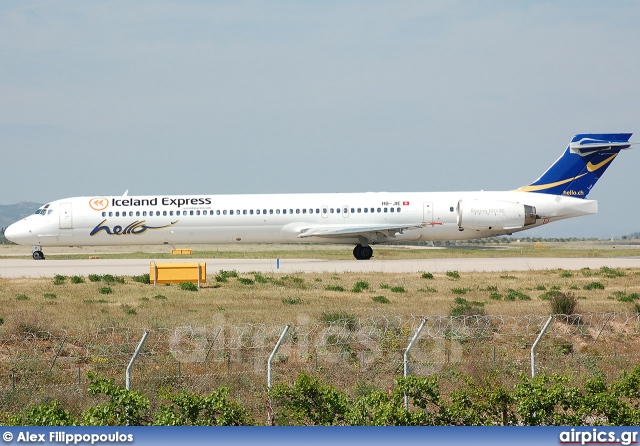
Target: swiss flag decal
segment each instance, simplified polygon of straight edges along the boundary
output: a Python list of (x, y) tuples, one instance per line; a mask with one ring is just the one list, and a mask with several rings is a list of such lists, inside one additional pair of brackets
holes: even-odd
[(409, 205), (409, 201), (403, 201), (403, 206), (408, 206)]

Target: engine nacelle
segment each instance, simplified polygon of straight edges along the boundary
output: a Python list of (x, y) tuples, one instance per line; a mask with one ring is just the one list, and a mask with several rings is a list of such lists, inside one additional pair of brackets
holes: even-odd
[(459, 200), (457, 208), (457, 224), (460, 229), (474, 229), (478, 230), (497, 229), (516, 229), (535, 224), (536, 220), (536, 211), (535, 207), (512, 202), (493, 200)]

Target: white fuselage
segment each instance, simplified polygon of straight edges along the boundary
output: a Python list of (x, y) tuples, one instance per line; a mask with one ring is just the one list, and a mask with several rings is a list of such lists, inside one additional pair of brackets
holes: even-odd
[[(401, 193), (397, 192), (314, 194), (149, 196), (76, 197), (54, 201), (34, 214), (10, 226), (4, 233), (8, 239), (20, 244), (40, 246), (81, 246), (231, 243), (363, 243), (372, 244), (399, 241), (464, 240), (513, 233), (561, 219), (597, 213), (597, 202), (575, 197), (516, 191), (497, 192), (461, 192)], [(462, 204), (476, 212), (470, 204), (482, 203), (484, 207), (474, 218), (483, 219), (481, 213), (493, 213), (493, 221), (500, 222), (501, 203), (524, 205), (534, 207), (535, 221), (526, 225), (509, 223), (465, 226), (468, 217), (461, 214)]]

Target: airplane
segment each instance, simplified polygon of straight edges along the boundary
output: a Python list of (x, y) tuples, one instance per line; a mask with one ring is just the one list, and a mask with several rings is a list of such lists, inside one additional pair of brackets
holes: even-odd
[(313, 243), (354, 244), (353, 255), (357, 260), (369, 260), (373, 255), (372, 245), (402, 241), (464, 240), (511, 234), (564, 219), (597, 213), (597, 201), (585, 199), (590, 191), (621, 150), (631, 148), (630, 133), (605, 133), (601, 134), (579, 134), (574, 137), (559, 158), (535, 182), (509, 191), (330, 193), (223, 195), (167, 195), (129, 196), (127, 191), (121, 196), (74, 197), (56, 200), (42, 206), (33, 214), (9, 226), (5, 231), (5, 238), (17, 244), (32, 245), (32, 257), (38, 261), (45, 258), (42, 248), (57, 246), (165, 245), (190, 244)]

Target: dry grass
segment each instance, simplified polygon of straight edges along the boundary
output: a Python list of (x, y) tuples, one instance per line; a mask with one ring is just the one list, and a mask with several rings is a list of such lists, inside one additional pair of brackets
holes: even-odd
[[(577, 313), (635, 311), (635, 302), (621, 302), (616, 296), (640, 293), (639, 270), (625, 269), (618, 276), (605, 272), (587, 270), (569, 273), (560, 270), (501, 273), (460, 273), (458, 280), (444, 273), (433, 273), (433, 279), (423, 278), (421, 273), (392, 274), (388, 273), (303, 273), (287, 275), (243, 274), (219, 283), (213, 275), (208, 277), (206, 286), (198, 292), (185, 291), (176, 285), (154, 287), (125, 278), (125, 283), (86, 282), (74, 284), (68, 277), (62, 285), (54, 285), (54, 279), (0, 279), (0, 317), (5, 321), (0, 327), (0, 338), (23, 331), (25, 326), (46, 331), (56, 327), (73, 333), (105, 327), (153, 328), (208, 324), (306, 324), (319, 322), (323, 313), (340, 312), (356, 317), (379, 316), (436, 316), (449, 314), (456, 298), (483, 303), (485, 314), (492, 315), (550, 314), (550, 302), (544, 299), (545, 293), (555, 290), (574, 293), (578, 300)], [(378, 296), (384, 296), (390, 302), (380, 303), (373, 300)], [(109, 286), (112, 294), (101, 294), (100, 289)], [(604, 290), (592, 286), (593, 282), (602, 284)], [(368, 287), (355, 287), (360, 282), (366, 282)]]

